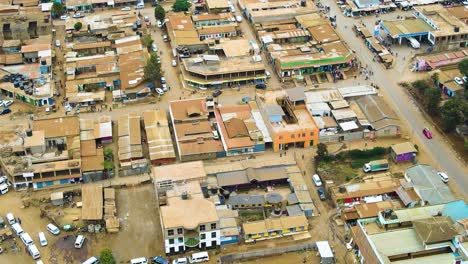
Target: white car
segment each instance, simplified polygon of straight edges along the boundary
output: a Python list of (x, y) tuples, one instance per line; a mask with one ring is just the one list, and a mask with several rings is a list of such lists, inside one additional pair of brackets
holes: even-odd
[(66, 20), (70, 18), (68, 15), (63, 15), (61, 16), (60, 17), (61, 20)]
[(463, 76), (462, 78), (465, 83), (467, 83), (468, 81), (468, 77), (467, 76)]
[(48, 225), (47, 223), (46, 229), (51, 233), (54, 235), (56, 235), (60, 234), (60, 230), (54, 225), (50, 223)]
[(151, 46), (151, 48), (153, 52), (157, 52), (158, 50), (158, 49), (157, 45), (153, 43)]
[(85, 237), (82, 235), (78, 235), (75, 241), (74, 247), (78, 249), (80, 249), (82, 246), (85, 240)]
[(13, 104), (14, 102), (11, 100), (7, 100), (3, 102), (3, 106), (6, 107), (7, 107)]
[(161, 80), (161, 84), (165, 84), (166, 82), (166, 81), (165, 77), (161, 77), (160, 82)]
[(163, 26), (163, 22), (159, 20), (157, 20), (157, 26), (158, 28), (162, 28)]
[(447, 183), (449, 180), (448, 175), (444, 172), (438, 172), (437, 174), (444, 183)]
[(160, 88), (156, 88), (155, 91), (160, 95), (164, 95), (164, 91)]
[(172, 66), (175, 67), (177, 66), (177, 61), (176, 60), (172, 60)]
[(39, 232), (38, 234), (39, 240), (41, 246), (47, 246), (48, 242), (46, 238), (44, 233), (43, 232)]
[(242, 23), (242, 16), (236, 16), (236, 21), (240, 23), (241, 21)]
[(457, 84), (462, 85), (463, 85), (463, 80), (459, 77), (455, 77), (454, 79)]
[(60, 40), (56, 40), (55, 42), (55, 46), (58, 47), (62, 46), (61, 45)]
[(168, 90), (167, 84), (162, 84), (162, 90), (165, 92), (169, 91)]
[(186, 257), (181, 257), (183, 258), (178, 258), (173, 260), (172, 263), (173, 264), (187, 264), (188, 262)]
[(73, 18), (80, 18), (84, 17), (84, 15), (80, 13), (75, 13), (73, 16)]
[(124, 7), (120, 10), (123, 11), (131, 11), (131, 8), (129, 7)]

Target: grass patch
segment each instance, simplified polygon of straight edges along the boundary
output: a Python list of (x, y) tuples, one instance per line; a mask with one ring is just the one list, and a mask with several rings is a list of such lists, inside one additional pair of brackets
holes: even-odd
[(239, 210), (239, 216), (242, 220), (244, 222), (250, 221), (254, 221), (263, 220), (264, 219), (263, 212), (264, 211), (258, 210)]

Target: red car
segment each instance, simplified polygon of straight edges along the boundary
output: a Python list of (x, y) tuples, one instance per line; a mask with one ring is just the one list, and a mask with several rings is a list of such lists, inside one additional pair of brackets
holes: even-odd
[(432, 135), (428, 128), (424, 128), (422, 132), (427, 139), (432, 139)]

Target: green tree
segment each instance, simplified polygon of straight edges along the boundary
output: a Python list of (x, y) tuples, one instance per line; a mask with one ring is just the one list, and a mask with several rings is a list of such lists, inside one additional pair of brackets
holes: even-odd
[(317, 159), (319, 160), (323, 160), (327, 155), (328, 157), (328, 151), (327, 146), (323, 143), (319, 143), (317, 146)]
[(416, 89), (420, 94), (423, 94), (425, 90), (429, 88), (429, 86), (426, 80), (417, 80), (412, 83), (412, 87)]
[(74, 24), (74, 28), (76, 31), (80, 31), (82, 27), (83, 26), (81, 22), (78, 22)]
[(426, 89), (424, 93), (425, 101), (425, 107), (427, 112), (432, 115), (437, 115), (438, 113), (439, 108), (439, 104), (441, 100), (441, 90), (437, 88), (429, 88), (431, 89)]
[(461, 74), (468, 77), (468, 59), (466, 59), (462, 60), (458, 65), (458, 68)]
[(107, 248), (101, 250), (100, 255), (100, 263), (103, 264), (115, 264), (116, 262), (114, 258), (111, 250)]
[(439, 73), (435, 72), (437, 73), (432, 74), (431, 77), (431, 78), (435, 85), (436, 84), (439, 82)]
[(461, 98), (452, 98), (445, 103), (441, 108), (440, 112), (441, 112), (442, 121), (444, 130), (448, 131), (452, 131), (457, 125), (465, 123), (467, 121), (468, 111), (468, 102)]
[(146, 80), (153, 82), (160, 80), (161, 76), (161, 66), (159, 62), (158, 61), (158, 57), (157, 53), (153, 52), (152, 52), (150, 56), (144, 69), (144, 75)]
[(161, 5), (159, 5), (155, 7), (154, 11), (154, 15), (157, 20), (164, 20), (165, 18), (166, 13), (164, 9)]
[(52, 15), (53, 14), (57, 15), (55, 16), (60, 16), (64, 14), (65, 12), (65, 8), (61, 3), (55, 2), (54, 2), (51, 8)]
[(191, 3), (189, 1), (185, 0), (176, 0), (172, 7), (175, 12), (188, 11), (191, 6)]
[(151, 39), (151, 35), (147, 34), (149, 35), (145, 35), (142, 40), (142, 44), (146, 47), (148, 48), (151, 47), (151, 46), (153, 43), (154, 42), (152, 38)]

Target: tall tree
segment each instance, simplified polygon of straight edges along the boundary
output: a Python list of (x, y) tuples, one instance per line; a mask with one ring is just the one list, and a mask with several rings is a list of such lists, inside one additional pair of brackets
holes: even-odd
[(421, 94), (423, 94), (425, 90), (429, 88), (428, 82), (425, 80), (417, 80), (412, 83), (412, 86), (417, 89), (417, 91)]
[(158, 20), (164, 20), (165, 18), (166, 13), (164, 9), (161, 5), (159, 5), (155, 7), (154, 12), (155, 18)]
[(191, 3), (187, 0), (176, 0), (172, 7), (175, 12), (188, 11), (191, 6)]
[(74, 24), (74, 28), (76, 31), (80, 31), (82, 27), (82, 23), (80, 22), (78, 22)]
[(158, 61), (158, 57), (157, 53), (153, 52), (150, 56), (144, 69), (144, 75), (146, 80), (153, 82), (160, 80), (161, 76), (161, 66), (159, 62)]
[(145, 35), (142, 40), (142, 44), (146, 47), (148, 48), (151, 47), (151, 46), (153, 43), (154, 42), (152, 38), (151, 39), (151, 35), (147, 34), (149, 35)]
[(51, 8), (52, 15), (53, 14), (57, 16), (60, 16), (64, 14), (65, 12), (65, 8), (62, 4), (58, 2), (54, 2)]
[(444, 130), (448, 131), (452, 131), (456, 126), (464, 123), (467, 121), (468, 113), (468, 102), (461, 98), (452, 98), (445, 103), (441, 108), (441, 114), (443, 126)]
[(468, 77), (468, 59), (466, 59), (462, 60), (458, 65), (458, 68), (461, 74)]
[(432, 115), (435, 115), (439, 113), (439, 104), (441, 100), (441, 90), (437, 88), (429, 88), (431, 89), (426, 89), (424, 93), (425, 101), (425, 107), (427, 112)]
[(323, 143), (319, 143), (317, 146), (317, 159), (320, 160), (321, 160), (327, 156), (328, 156), (328, 151), (327, 146)]
[(103, 264), (115, 264), (116, 262), (113, 255), (111, 250), (107, 248), (101, 250), (100, 255), (100, 263)]

